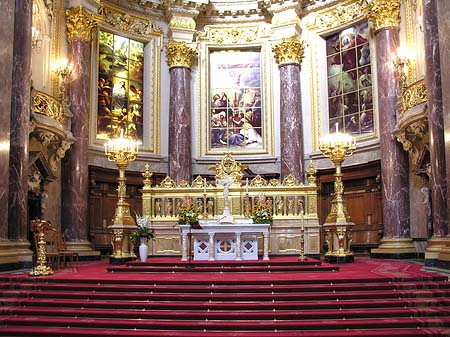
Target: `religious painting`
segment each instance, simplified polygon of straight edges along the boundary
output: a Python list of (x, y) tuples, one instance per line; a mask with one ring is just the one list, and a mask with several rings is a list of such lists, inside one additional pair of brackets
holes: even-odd
[(341, 131), (355, 135), (362, 135), (374, 132), (373, 106), (372, 91), (372, 72), (370, 60), (370, 52), (368, 22), (363, 22), (326, 38), (327, 72), (329, 125), (329, 129), (333, 131), (337, 127)]
[(107, 139), (116, 137), (120, 135), (121, 131), (127, 136), (138, 141), (143, 141), (143, 95), (144, 51), (144, 43), (140, 42), (105, 31), (99, 31), (99, 38), (98, 73), (97, 102), (98, 106), (97, 115), (97, 139)]
[(210, 148), (220, 150), (261, 150), (263, 146), (263, 139), (264, 135), (263, 122), (264, 117), (262, 99), (261, 51), (245, 49), (239, 50), (214, 50), (210, 51), (209, 106), (209, 116)]

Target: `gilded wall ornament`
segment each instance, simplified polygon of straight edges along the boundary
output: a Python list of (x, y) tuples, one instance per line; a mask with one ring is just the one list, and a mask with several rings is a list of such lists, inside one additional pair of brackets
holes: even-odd
[(226, 26), (206, 26), (203, 32), (198, 32), (197, 36), (199, 41), (208, 41), (219, 44), (243, 44), (255, 42), (263, 38), (271, 36), (271, 33), (269, 28), (262, 25), (242, 26)]
[(166, 46), (166, 53), (167, 63), (169, 68), (176, 67), (182, 67), (191, 68), (193, 63), (195, 54), (196, 54), (196, 50), (190, 47), (184, 42), (179, 42), (174, 40), (170, 40)]
[(98, 16), (88, 11), (82, 6), (79, 6), (66, 11), (67, 23), (66, 21), (67, 30), (66, 34), (69, 41), (72, 41), (80, 39), (86, 42), (90, 42), (92, 37), (92, 30), (97, 24), (99, 20)]
[(326, 11), (321, 14), (317, 15), (316, 19), (314, 23), (316, 27), (317, 26), (323, 29), (328, 29), (337, 27), (348, 24), (348, 23), (357, 19), (361, 16), (361, 8), (360, 3), (356, 2), (350, 4), (334, 6), (331, 10)]
[(374, 27), (375, 31), (388, 27), (393, 27), (398, 28), (400, 24), (400, 0), (375, 0), (362, 9), (369, 20), (373, 22)]
[(277, 64), (281, 65), (291, 63), (301, 64), (302, 59), (304, 55), (304, 50), (305, 46), (304, 42), (297, 36), (295, 35), (289, 38), (283, 39), (281, 43), (275, 45), (272, 49), (274, 53)]
[(156, 25), (154, 21), (146, 18), (142, 18), (116, 9), (105, 5), (103, 5), (99, 10), (99, 14), (104, 22), (113, 27), (125, 32), (132, 34), (144, 36), (148, 36), (154, 34), (162, 34), (162, 30)]
[(173, 16), (170, 20), (169, 25), (170, 29), (179, 29), (183, 30), (194, 31), (196, 27), (196, 24), (194, 19), (189, 17), (175, 16)]

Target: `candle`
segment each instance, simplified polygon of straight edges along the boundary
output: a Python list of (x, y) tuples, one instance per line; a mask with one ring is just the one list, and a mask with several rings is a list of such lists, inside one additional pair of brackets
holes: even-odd
[(305, 211), (301, 210), (301, 230), (304, 231), (304, 212)]
[(249, 187), (249, 182), (247, 177), (246, 179), (246, 189), (245, 190), (248, 195)]
[(203, 183), (204, 189), (204, 194), (206, 194), (206, 178), (204, 178), (204, 185)]

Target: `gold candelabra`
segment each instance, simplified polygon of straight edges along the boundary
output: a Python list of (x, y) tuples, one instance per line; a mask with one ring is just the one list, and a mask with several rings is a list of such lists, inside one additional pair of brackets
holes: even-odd
[(69, 80), (72, 75), (73, 71), (73, 67), (71, 63), (70, 64), (66, 58), (61, 58), (52, 65), (52, 69), (55, 74), (60, 78), (59, 93), (59, 99), (61, 103), (64, 119), (64, 125), (67, 130), (71, 130), (71, 119), (73, 116), (69, 108), (69, 98), (67, 94), (67, 85)]
[(323, 138), (320, 143), (319, 148), (325, 157), (329, 157), (335, 166), (336, 167), (334, 187), (335, 196), (331, 202), (331, 210), (326, 219), (326, 223), (350, 222), (350, 218), (347, 214), (346, 206), (343, 197), (343, 193), (344, 189), (342, 179), (342, 174), (341, 170), (342, 164), (346, 157), (351, 156), (356, 147), (356, 143), (354, 138), (347, 134), (339, 132), (338, 128), (338, 124), (336, 124), (336, 132)]
[(105, 143), (105, 154), (108, 160), (116, 163), (119, 171), (118, 183), (118, 199), (112, 224), (109, 228), (113, 230), (112, 247), (113, 245), (113, 258), (126, 258), (133, 257), (134, 253), (130, 251), (129, 240), (123, 240), (129, 237), (125, 235), (125, 232), (130, 231), (136, 228), (136, 223), (134, 219), (130, 214), (129, 204), (126, 201), (126, 183), (125, 170), (129, 163), (135, 160), (138, 152), (139, 143), (131, 139), (124, 137), (122, 129), (121, 132), (120, 137), (112, 139)]
[(355, 139), (349, 135), (339, 132), (338, 127), (336, 123), (336, 132), (327, 136), (321, 140), (319, 147), (325, 157), (329, 157), (336, 167), (334, 187), (334, 197), (331, 203), (331, 210), (326, 219), (324, 226), (326, 234), (326, 241), (329, 249), (325, 255), (325, 261), (330, 263), (353, 262), (353, 256), (350, 245), (352, 241), (351, 228), (354, 224), (350, 222), (350, 218), (347, 213), (346, 205), (343, 199), (343, 193), (344, 189), (342, 179), (342, 174), (341, 170), (342, 164), (346, 157), (351, 156), (356, 147)]

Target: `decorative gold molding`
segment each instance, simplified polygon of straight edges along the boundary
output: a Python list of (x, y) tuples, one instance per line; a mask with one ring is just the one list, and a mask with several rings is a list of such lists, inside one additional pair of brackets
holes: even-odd
[(402, 92), (401, 101), (400, 113), (403, 114), (409, 110), (423, 103), (427, 103), (427, 90), (425, 80), (420, 80), (406, 87), (404, 91)]
[(340, 26), (346, 25), (353, 21), (357, 20), (361, 17), (362, 11), (361, 13), (362, 8), (360, 2), (352, 0), (322, 11), (319, 11), (312, 21), (306, 26), (311, 29), (316, 29), (327, 30), (336, 28)]
[(67, 30), (66, 34), (69, 41), (80, 39), (86, 42), (90, 42), (92, 38), (92, 29), (96, 26), (99, 21), (99, 17), (86, 10), (83, 6), (79, 6), (66, 11), (66, 21)]
[(375, 0), (363, 8), (364, 13), (371, 22), (373, 22), (375, 32), (379, 31), (380, 29), (390, 27), (399, 28), (400, 22), (400, 0)]
[(281, 43), (275, 45), (272, 49), (277, 64), (281, 65), (290, 63), (301, 64), (302, 59), (304, 55), (305, 43), (296, 35), (285, 39), (283, 39)]
[(135, 15), (129, 13), (103, 3), (98, 12), (98, 13), (102, 20), (102, 22), (107, 24), (115, 28), (128, 33), (131, 34), (143, 36), (147, 36), (156, 34), (161, 35), (162, 33), (162, 29), (158, 27), (154, 21), (146, 17), (142, 17)]
[(64, 116), (62, 106), (60, 102), (53, 97), (42, 92), (38, 91), (34, 91), (33, 98), (33, 110), (34, 112), (51, 118), (55, 120), (62, 125), (64, 121)]
[(199, 41), (208, 41), (213, 43), (222, 44), (246, 44), (259, 41), (264, 38), (267, 38), (271, 36), (271, 31), (269, 26), (265, 25), (254, 25), (232, 26), (228, 25), (226, 26), (206, 26), (203, 32), (198, 32), (197, 37)]
[(182, 67), (191, 68), (193, 63), (195, 54), (196, 54), (196, 50), (190, 47), (184, 42), (179, 42), (174, 40), (170, 40), (166, 46), (166, 53), (167, 63), (169, 68), (176, 67)]

